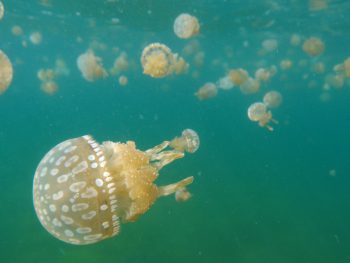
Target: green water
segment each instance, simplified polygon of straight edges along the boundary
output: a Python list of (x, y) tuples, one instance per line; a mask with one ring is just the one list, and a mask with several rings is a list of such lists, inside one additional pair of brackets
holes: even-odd
[[(259, 0), (231, 1), (198, 0), (194, 1), (156, 1), (54, 0), (50, 1), (22, 0), (4, 0), (5, 16), (0, 22), (1, 48), (8, 56), (14, 65), (14, 76), (11, 86), (0, 98), (0, 262), (169, 262), (311, 263), (350, 262), (350, 161), (350, 82), (346, 79), (343, 88), (329, 88), (327, 102), (320, 100), (326, 75), (333, 72), (332, 67), (349, 57), (350, 2), (343, 0), (328, 0), (328, 8), (318, 11), (309, 11), (308, 1)], [(177, 203), (172, 196), (158, 200), (151, 209), (136, 222), (121, 225), (121, 233), (116, 237), (90, 246), (73, 246), (53, 238), (39, 223), (32, 204), (32, 183), (35, 170), (43, 155), (61, 141), (90, 133), (99, 142), (109, 140), (118, 141), (135, 140), (139, 149), (144, 150), (180, 134), (184, 128), (193, 128), (200, 135), (201, 145), (198, 151), (164, 168), (157, 183), (162, 184), (171, 183), (191, 175), (196, 179), (189, 189), (193, 196), (187, 203)], [(189, 73), (154, 80), (143, 74), (139, 61), (142, 50), (149, 43), (162, 42), (181, 55), (183, 48), (193, 40), (177, 39), (172, 29), (174, 18), (184, 11), (196, 16), (201, 24), (201, 32), (195, 39), (205, 54), (204, 65), (196, 68), (192, 56), (183, 55), (190, 65)], [(215, 82), (233, 68), (244, 68), (253, 76), (256, 69), (262, 66), (279, 65), (280, 61), (287, 58), (293, 60), (293, 67), (284, 73), (281, 69), (257, 94), (244, 95), (236, 88), (229, 90), (219, 90), (218, 95), (210, 100), (200, 101), (192, 94), (207, 81)], [(94, 52), (103, 59), (104, 66), (109, 69), (118, 53), (112, 53), (112, 47), (118, 47), (127, 53), (131, 66), (125, 74), (129, 83), (123, 88), (118, 83), (118, 76), (92, 82), (83, 79), (76, 65), (76, 58), (88, 49), (92, 40), (104, 43), (108, 48)], [(246, 114), (249, 104), (260, 100), (265, 92), (274, 89), (283, 94), (283, 104), (272, 112), (278, 122), (272, 133), (250, 121)], [(64, 59), (70, 71), (70, 75), (57, 78), (58, 92), (51, 97), (41, 91), (37, 73), (38, 69), (54, 67), (56, 57)], [(323, 55), (312, 59), (302, 51), (301, 46), (293, 47), (289, 41), (294, 32), (304, 39), (312, 35), (321, 38), (327, 46)], [(263, 40), (272, 38), (280, 42), (277, 50), (264, 56), (257, 55)], [(40, 31), (44, 39), (40, 45), (33, 45), (28, 38), (32, 31)], [(327, 69), (324, 74), (313, 74), (310, 64), (323, 61)], [(11, 27), (20, 25), (25, 33), (20, 36), (11, 35)], [(297, 65), (302, 60), (306, 60), (307, 67)], [(309, 88), (310, 81), (315, 81), (315, 88)], [(329, 174), (330, 169), (336, 171), (335, 177)], [(83, 42), (76, 42), (78, 36)]]

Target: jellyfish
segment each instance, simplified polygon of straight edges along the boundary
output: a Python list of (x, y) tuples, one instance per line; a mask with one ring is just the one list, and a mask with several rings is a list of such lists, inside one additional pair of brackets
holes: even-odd
[(230, 77), (228, 76), (227, 76), (220, 78), (217, 82), (217, 87), (224, 90), (229, 90), (233, 88), (234, 87), (234, 83), (232, 82)]
[(29, 37), (30, 40), (32, 44), (37, 45), (39, 45), (42, 41), (42, 34), (40, 32), (36, 31), (36, 32), (31, 33)]
[(273, 126), (272, 128), (269, 124), (271, 121), (277, 123), (272, 117), (272, 115), (271, 111), (268, 111), (267, 107), (264, 103), (260, 102), (255, 102), (249, 106), (247, 113), (248, 113), (248, 117), (251, 121), (258, 122), (259, 126), (267, 128), (269, 131), (273, 131)]
[(70, 71), (68, 67), (67, 66), (66, 62), (61, 58), (57, 58), (55, 62), (55, 67), (54, 69), (55, 75), (60, 76), (68, 76), (70, 73)]
[(2, 2), (0, 0), (0, 20), (3, 18), (4, 14), (4, 6)]
[(276, 108), (280, 106), (282, 102), (282, 96), (280, 92), (276, 91), (273, 90), (268, 92), (264, 95), (263, 100), (264, 104), (269, 108)]
[(186, 13), (182, 13), (175, 19), (173, 27), (174, 31), (174, 32), (179, 38), (186, 39), (190, 38), (198, 34), (200, 29), (200, 26), (197, 18), (196, 17)]
[(257, 80), (252, 78), (248, 78), (240, 87), (240, 89), (242, 93), (247, 95), (249, 94), (253, 94), (259, 91), (260, 87), (260, 82)]
[(289, 59), (283, 59), (280, 63), (280, 68), (283, 70), (287, 70), (291, 68), (293, 64), (293, 62)]
[(269, 53), (270, 52), (271, 52), (275, 51), (278, 47), (278, 41), (275, 39), (267, 39), (263, 41), (261, 45), (262, 45), (263, 50)]
[(37, 75), (38, 79), (44, 82), (53, 80), (56, 76), (55, 71), (52, 69), (39, 69), (37, 73)]
[(249, 77), (248, 72), (246, 70), (239, 68), (240, 69), (236, 69), (230, 70), (228, 75), (231, 80), (233, 84), (238, 86), (243, 84)]
[(324, 63), (322, 62), (317, 62), (313, 64), (312, 67), (312, 71), (317, 74), (323, 74), (325, 71), (326, 67)]
[(118, 78), (119, 85), (120, 84), (122, 86), (126, 86), (128, 82), (128, 78), (126, 76), (122, 75)]
[(190, 192), (186, 189), (186, 187), (180, 189), (175, 192), (175, 200), (178, 202), (184, 202), (189, 200), (192, 196)]
[(205, 84), (197, 90), (194, 95), (200, 100), (204, 100), (212, 98), (216, 96), (218, 92), (215, 84), (211, 82), (209, 82)]
[(177, 54), (174, 54), (174, 63), (172, 67), (173, 72), (178, 75), (184, 73), (188, 71), (189, 66), (183, 58), (178, 56)]
[(20, 26), (16, 25), (15, 25), (11, 28), (11, 32), (14, 36), (18, 36), (23, 35), (23, 30)]
[(299, 46), (301, 43), (301, 36), (297, 34), (293, 34), (291, 37), (290, 42), (292, 46)]
[(194, 130), (190, 129), (185, 129), (182, 133), (180, 137), (176, 137), (171, 141), (170, 142), (169, 146), (175, 150), (177, 151), (184, 152), (195, 153), (198, 149), (200, 144), (200, 140), (198, 135)]
[(108, 75), (106, 71), (103, 67), (102, 64), (102, 59), (99, 57), (95, 56), (94, 52), (92, 50), (88, 50), (87, 52), (80, 55), (77, 59), (77, 65), (79, 70), (81, 71), (82, 75), (86, 80), (91, 82), (101, 78), (105, 78)]
[(54, 95), (57, 91), (59, 87), (58, 86), (56, 82), (52, 80), (48, 80), (50, 81), (46, 81), (42, 82), (40, 87), (42, 91), (49, 95)]
[(170, 142), (166, 141), (144, 152), (136, 148), (135, 142), (129, 140), (125, 143), (106, 141), (100, 144), (94, 140), (92, 136), (86, 135), (81, 137), (67, 140), (53, 147), (40, 162), (35, 172), (33, 186), (33, 200), (36, 213), (43, 227), (53, 236), (67, 243), (81, 245), (95, 243), (117, 235), (120, 229), (120, 223), (134, 222), (143, 214), (147, 212), (154, 202), (160, 197), (170, 195), (187, 186), (193, 182), (193, 175), (172, 184), (161, 186), (157, 186), (154, 182), (157, 178), (161, 169), (176, 159), (184, 157), (183, 150), (168, 149)]
[(325, 46), (322, 40), (316, 37), (311, 37), (304, 41), (302, 48), (304, 52), (313, 57), (321, 54), (324, 52)]
[(8, 88), (12, 81), (13, 75), (13, 70), (12, 63), (4, 52), (0, 50), (0, 95), (5, 92)]
[(128, 55), (124, 52), (122, 52), (115, 60), (113, 66), (110, 70), (111, 75), (117, 75), (124, 71), (127, 71), (129, 67), (129, 62), (127, 56)]
[(274, 67), (268, 68), (259, 68), (255, 73), (255, 79), (260, 82), (268, 82), (275, 74), (277, 70), (274, 65)]
[(311, 12), (315, 12), (323, 10), (328, 8), (328, 0), (309, 0), (309, 9)]

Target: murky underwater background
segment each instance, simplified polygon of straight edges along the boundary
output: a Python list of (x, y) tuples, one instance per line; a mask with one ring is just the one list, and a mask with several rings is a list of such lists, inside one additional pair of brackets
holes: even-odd
[[(289, 263), (316, 262), (350, 262), (350, 161), (350, 83), (348, 78), (340, 89), (325, 85), (325, 77), (333, 72), (333, 66), (349, 58), (350, 24), (350, 3), (345, 0), (304, 1), (300, 0), (193, 1), (41, 0), (4, 0), (5, 14), (0, 22), (1, 48), (8, 56), (14, 65), (14, 79), (8, 90), (0, 96), (0, 250), (1, 262), (249, 262)], [(157, 183), (164, 184), (192, 175), (196, 178), (189, 190), (194, 196), (186, 203), (177, 203), (172, 196), (158, 200), (151, 209), (136, 222), (122, 225), (119, 236), (90, 246), (73, 246), (54, 239), (40, 224), (32, 205), (32, 183), (36, 166), (47, 151), (61, 141), (87, 134), (93, 135), (98, 142), (135, 140), (138, 148), (143, 150), (180, 134), (184, 128), (192, 128), (200, 134), (201, 144), (199, 151), (164, 168)], [(244, 95), (238, 89), (220, 90), (215, 98), (199, 101), (193, 94), (206, 82), (215, 82), (234, 68), (245, 68), (252, 76), (257, 68), (278, 65), (282, 59), (291, 59), (293, 67), (285, 71), (280, 69), (270, 82), (262, 84), (259, 93)], [(139, 61), (142, 49), (151, 42), (162, 42), (184, 57), (190, 65), (188, 73), (157, 79), (144, 75)], [(128, 79), (127, 86), (121, 86), (116, 75), (90, 83), (84, 80), (76, 65), (77, 56), (91, 48), (103, 59), (103, 64), (108, 69), (121, 51), (126, 52), (130, 63), (129, 70), (123, 73)], [(278, 90), (283, 96), (283, 104), (272, 112), (278, 123), (272, 133), (247, 119), (247, 108), (270, 90)], [(53, 68), (57, 57), (65, 60), (70, 73), (57, 79), (58, 91), (51, 96), (41, 91), (37, 71), (42, 68)], [(188, 40), (178, 39), (173, 31), (173, 20), (184, 11), (197, 17), (201, 26), (200, 34)], [(292, 46), (289, 41), (294, 33), (305, 39), (311, 36), (319, 37), (325, 43), (325, 53), (313, 59), (303, 52), (301, 46)], [(203, 65), (195, 65), (194, 55), (185, 55), (183, 49), (193, 41), (205, 55)], [(261, 54), (261, 42), (267, 39), (278, 40), (278, 48), (267, 54)], [(28, 37), (35, 31), (42, 33), (42, 43), (33, 45)], [(318, 75), (310, 69), (317, 62), (324, 63), (326, 71)], [(10, 30), (16, 24), (24, 30), (22, 35), (14, 36)], [(313, 8), (311, 2), (325, 2), (323, 8)]]

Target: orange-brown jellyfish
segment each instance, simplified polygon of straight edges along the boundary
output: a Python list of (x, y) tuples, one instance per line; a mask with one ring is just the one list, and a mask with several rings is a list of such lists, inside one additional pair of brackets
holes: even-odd
[(247, 110), (248, 117), (251, 121), (258, 122), (259, 126), (267, 128), (269, 131), (273, 131), (273, 127), (268, 124), (271, 122), (277, 123), (277, 121), (272, 118), (272, 112), (268, 110), (266, 105), (264, 103), (260, 102), (255, 102), (249, 106), (248, 111)]
[(215, 84), (211, 82), (208, 82), (198, 89), (194, 94), (200, 101), (202, 100), (206, 100), (212, 98), (216, 96), (218, 92), (217, 88)]
[(272, 90), (272, 91), (267, 92), (264, 96), (263, 99), (264, 104), (269, 108), (276, 108), (280, 106), (282, 102), (282, 96), (280, 92)]
[(77, 59), (77, 65), (79, 70), (81, 71), (82, 75), (86, 80), (91, 82), (101, 78), (105, 78), (108, 75), (102, 64), (102, 60), (100, 57), (96, 56), (92, 50), (88, 50), (87, 52), (80, 55)]
[(239, 68), (240, 69), (233, 69), (229, 71), (228, 75), (231, 80), (233, 84), (238, 86), (243, 84), (244, 82), (248, 80), (249, 76), (247, 71), (243, 69)]
[(302, 48), (304, 52), (313, 57), (316, 56), (317, 56), (323, 53), (325, 49), (325, 46), (323, 42), (320, 38), (315, 37), (311, 37), (304, 41)]
[(0, 50), (0, 95), (5, 92), (8, 88), (12, 81), (13, 75), (13, 69), (11, 61), (9, 59), (4, 52)]
[(159, 197), (170, 195), (192, 183), (193, 177), (188, 177), (175, 183), (163, 186), (157, 186), (154, 182), (157, 178), (161, 169), (176, 159), (184, 157), (184, 151), (175, 149), (165, 149), (170, 146), (170, 141), (165, 141), (158, 145), (145, 151), (138, 150), (133, 140), (125, 143), (106, 141), (101, 144), (97, 143), (90, 135), (80, 137), (67, 140), (54, 147), (46, 154), (37, 167), (34, 178), (33, 191), (34, 207), (40, 221), (47, 231), (55, 237), (65, 242), (80, 245), (95, 243), (114, 236), (118, 234), (120, 229), (120, 222), (124, 223), (136, 221), (138, 217), (145, 213)]

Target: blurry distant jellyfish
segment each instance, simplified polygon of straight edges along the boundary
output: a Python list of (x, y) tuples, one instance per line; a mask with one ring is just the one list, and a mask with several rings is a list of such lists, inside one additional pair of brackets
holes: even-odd
[(13, 75), (13, 70), (12, 63), (4, 52), (0, 50), (0, 95), (5, 92), (8, 88), (12, 81)]
[(342, 75), (336, 74), (328, 74), (326, 77), (326, 83), (330, 86), (334, 88), (343, 88), (345, 83), (344, 77)]
[(328, 0), (308, 0), (309, 2), (309, 10), (313, 12), (315, 12), (323, 10), (328, 8)]
[(350, 58), (347, 58), (343, 63), (335, 65), (333, 68), (336, 74), (341, 75), (342, 75), (347, 78), (349, 78), (350, 76)]
[(197, 67), (202, 67), (204, 64), (205, 57), (205, 53), (202, 51), (200, 51), (196, 53), (194, 57), (194, 65)]
[(120, 84), (122, 86), (126, 86), (128, 82), (128, 78), (126, 76), (122, 75), (118, 78), (119, 85)]
[(238, 86), (243, 84), (244, 82), (248, 80), (249, 76), (247, 71), (243, 69), (239, 68), (240, 69), (233, 69), (229, 71), (228, 75), (233, 84)]
[(124, 52), (122, 52), (115, 60), (113, 66), (110, 70), (110, 72), (112, 75), (116, 75), (120, 74), (120, 73), (128, 70), (129, 66), (129, 62), (127, 56), (128, 55)]
[(31, 33), (29, 38), (32, 44), (37, 45), (39, 45), (42, 41), (42, 34), (40, 32), (36, 31), (37, 32), (33, 32)]
[(183, 73), (177, 69), (179, 68), (173, 66), (178, 66), (178, 63), (180, 63), (183, 65), (186, 65), (184, 61), (182, 62), (183, 59), (176, 54), (173, 54), (171, 50), (166, 45), (159, 43), (152, 43), (144, 48), (141, 57), (141, 62), (143, 69), (143, 73), (152, 77), (156, 78), (160, 78), (164, 77), (173, 73), (176, 68), (177, 72), (175, 73)]
[(18, 36), (23, 35), (23, 30), (20, 26), (16, 25), (15, 25), (11, 28), (11, 32), (14, 36)]
[(50, 81), (46, 81), (42, 82), (41, 86), (41, 90), (45, 93), (49, 95), (53, 95), (57, 92), (58, 88), (58, 86), (56, 82), (52, 80), (48, 80)]
[(178, 202), (183, 202), (188, 201), (191, 197), (192, 196), (190, 192), (186, 189), (186, 187), (180, 189), (175, 192), (175, 200)]
[(0, 20), (3, 18), (4, 14), (4, 6), (1, 0), (0, 3)]
[(184, 157), (184, 152), (169, 148), (169, 141), (165, 141), (158, 145), (145, 151), (138, 150), (134, 141), (120, 142), (105, 141), (101, 144), (95, 141), (93, 137), (87, 135), (70, 139), (62, 142), (51, 149), (40, 162), (35, 172), (33, 186), (33, 200), (36, 213), (42, 225), (50, 234), (64, 242), (77, 245), (83, 245), (95, 243), (118, 235), (121, 223), (134, 222), (142, 215), (147, 212), (158, 198), (176, 193), (193, 182), (193, 177), (191, 176), (169, 185), (157, 186), (154, 182), (157, 178), (161, 169), (165, 166), (177, 159)]
[(317, 62), (313, 64), (311, 69), (312, 69), (313, 72), (318, 74), (322, 74), (324, 73), (326, 68), (324, 63), (322, 62)]
[(277, 70), (273, 67), (269, 68), (259, 68), (255, 73), (255, 79), (258, 81), (263, 82), (267, 82), (275, 75), (276, 71)]
[(101, 78), (105, 78), (108, 75), (106, 71), (103, 67), (102, 64), (102, 60), (100, 57), (96, 56), (92, 50), (88, 50), (88, 51), (80, 55), (77, 59), (77, 64), (78, 68), (82, 74), (82, 75), (86, 80), (91, 82)]
[(172, 69), (175, 74), (181, 74), (187, 72), (187, 71), (189, 67), (188, 63), (186, 63), (186, 62), (182, 57), (178, 57), (176, 53), (174, 56), (174, 63)]
[(344, 69), (345, 77), (350, 78), (350, 58), (347, 58), (344, 62)]
[(206, 100), (215, 97), (217, 94), (218, 93), (216, 85), (213, 83), (209, 82), (205, 84), (196, 91), (194, 95), (201, 101), (202, 100)]
[(50, 81), (54, 79), (56, 77), (55, 72), (53, 69), (39, 69), (37, 73), (37, 75), (38, 79), (44, 82), (46, 81)]
[(292, 67), (293, 63), (290, 59), (283, 59), (280, 63), (280, 68), (283, 70), (288, 70)]
[(159, 78), (164, 77), (172, 73), (172, 66), (174, 62), (174, 58), (170, 48), (169, 48), (163, 44), (159, 43), (152, 43), (144, 48), (141, 57), (141, 63), (143, 67), (143, 73), (150, 76), (155, 78)]
[(290, 42), (292, 46), (298, 46), (300, 45), (302, 40), (300, 35), (296, 34), (293, 34), (291, 37)]
[(325, 46), (322, 40), (318, 38), (314, 37), (310, 37), (304, 42), (302, 47), (304, 52), (313, 57), (313, 56), (317, 56), (323, 53), (325, 48)]
[(269, 53), (270, 52), (271, 52), (275, 51), (278, 47), (278, 41), (275, 39), (267, 39), (262, 42), (262, 47), (265, 51)]
[(174, 31), (174, 32), (178, 37), (183, 39), (187, 39), (196, 35), (197, 35), (200, 29), (200, 26), (197, 18), (189, 14), (184, 13), (180, 15), (175, 19), (173, 27)]
[(70, 73), (70, 71), (67, 66), (65, 61), (61, 58), (57, 58), (55, 62), (55, 67), (54, 69), (55, 75), (60, 76), (68, 76)]
[(273, 118), (272, 120), (272, 115), (271, 111), (268, 111), (267, 107), (264, 103), (260, 102), (256, 102), (256, 103), (251, 104), (248, 109), (248, 117), (251, 121), (258, 122), (259, 124), (259, 126), (267, 128), (269, 131), (273, 131), (273, 129), (269, 124), (271, 121), (277, 123)]
[(232, 82), (230, 77), (229, 76), (225, 76), (225, 77), (220, 78), (217, 83), (217, 86), (219, 89), (228, 90), (232, 89), (234, 87), (234, 83)]
[(260, 89), (260, 82), (257, 80), (252, 78), (248, 78), (240, 87), (240, 89), (242, 93), (247, 95), (257, 93)]
[(269, 91), (264, 95), (263, 100), (264, 104), (269, 108), (276, 108), (280, 106), (282, 102), (282, 96), (280, 92), (276, 91)]
[(186, 152), (193, 153), (197, 151), (200, 145), (200, 140), (198, 135), (194, 130), (190, 129), (186, 129), (182, 132), (181, 137), (176, 137), (171, 141), (170, 142), (169, 146), (175, 150), (182, 152)]

